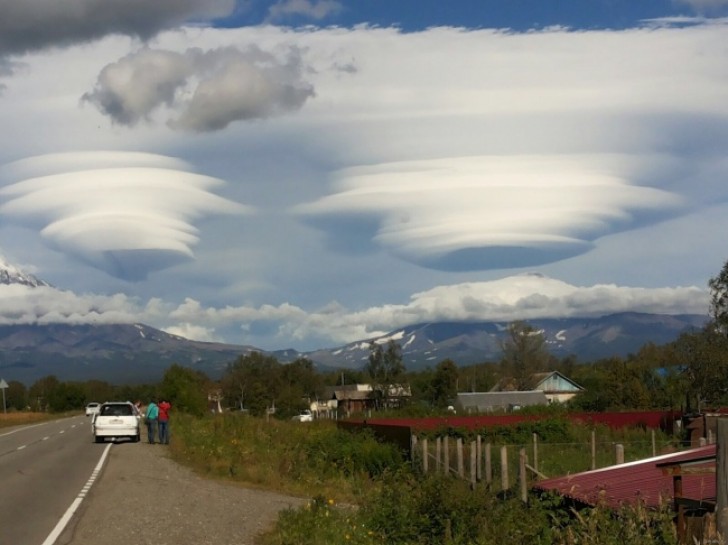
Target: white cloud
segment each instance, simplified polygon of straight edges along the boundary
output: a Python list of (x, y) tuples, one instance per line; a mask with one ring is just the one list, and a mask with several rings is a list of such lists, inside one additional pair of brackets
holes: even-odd
[(145, 304), (119, 293), (113, 296), (79, 295), (53, 288), (29, 288), (17, 285), (0, 286), (0, 298), (4, 301), (0, 313), (0, 324), (23, 323), (119, 323), (144, 322), (181, 336), (204, 341), (221, 341), (220, 328), (237, 328), (241, 333), (237, 344), (256, 344), (245, 335), (259, 323), (271, 324), (263, 348), (287, 348), (289, 342), (313, 338), (325, 340), (331, 346), (374, 337), (401, 327), (417, 323), (443, 321), (491, 321), (504, 322), (542, 318), (585, 317), (630, 311), (669, 314), (707, 314), (709, 298), (706, 290), (693, 287), (647, 289), (613, 285), (577, 286), (538, 275), (520, 275), (487, 282), (474, 282), (438, 287), (412, 295), (407, 304), (376, 306), (352, 312), (335, 303), (312, 313), (287, 303), (279, 305), (210, 307), (188, 297), (180, 306), (153, 298)]
[(314, 93), (312, 86), (303, 80), (300, 53), (294, 48), (289, 49), (286, 58), (282, 59), (253, 47), (243, 52), (231, 47), (204, 52), (197, 49), (190, 49), (181, 54), (170, 51), (143, 49), (105, 67), (100, 74), (94, 91), (84, 94), (83, 99), (93, 104), (115, 122), (125, 125), (133, 125), (142, 120), (151, 121), (151, 114), (163, 106), (180, 112), (169, 120), (169, 124), (172, 128), (201, 132), (224, 129), (233, 121), (264, 118), (296, 110)]
[(150, 271), (163, 269), (193, 257), (192, 248), (198, 241), (194, 222), (202, 216), (217, 214), (236, 214), (246, 212), (246, 207), (214, 195), (210, 190), (224, 183), (220, 180), (169, 167), (176, 162), (166, 158), (143, 154), (106, 152), (45, 156), (37, 159), (37, 164), (31, 159), (8, 166), (8, 172), (47, 170), (55, 164), (56, 172), (12, 182), (0, 188), (0, 209), (5, 219), (39, 228), (41, 236), (51, 245), (117, 277), (133, 280), (144, 279)]
[[(385, 164), (347, 169), (335, 175), (338, 192), (315, 203), (298, 207), (299, 211), (315, 221), (320, 215), (345, 224), (353, 218), (373, 217), (378, 224), (374, 240), (397, 255), (421, 265), (447, 270), (497, 269), (538, 265), (589, 251), (597, 237), (631, 226), (635, 216), (647, 212), (658, 217), (681, 206), (681, 198), (659, 189), (629, 185), (629, 178), (646, 167), (631, 157), (586, 155), (572, 156), (546, 156), (512, 155), (507, 156), (458, 157)], [(644, 163), (659, 163), (660, 157), (643, 158)], [(334, 236), (343, 231), (332, 229)]]

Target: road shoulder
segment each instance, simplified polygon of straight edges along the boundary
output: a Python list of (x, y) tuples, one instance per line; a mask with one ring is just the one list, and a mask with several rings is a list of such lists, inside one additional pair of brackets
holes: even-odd
[(218, 545), (253, 545), (255, 536), (272, 526), (281, 510), (303, 504), (305, 500), (270, 492), (246, 488), (230, 483), (202, 478), (169, 458), (166, 446), (143, 443), (123, 443), (114, 445), (100, 477), (91, 489), (75, 519), (63, 533), (57, 543), (65, 545), (130, 545), (178, 545), (186, 543)]

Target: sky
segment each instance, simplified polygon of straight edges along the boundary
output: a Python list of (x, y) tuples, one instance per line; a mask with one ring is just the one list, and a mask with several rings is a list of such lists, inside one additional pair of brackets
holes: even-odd
[(507, 321), (554, 317), (587, 317), (627, 311), (708, 314), (708, 280), (720, 272), (728, 253), (728, 0), (458, 0), (154, 0), (0, 0), (0, 260), (49, 281), (51, 287), (0, 286), (0, 323), (143, 323), (192, 339), (250, 345), (266, 350), (293, 348), (306, 351), (372, 338), (408, 325), (438, 321)]

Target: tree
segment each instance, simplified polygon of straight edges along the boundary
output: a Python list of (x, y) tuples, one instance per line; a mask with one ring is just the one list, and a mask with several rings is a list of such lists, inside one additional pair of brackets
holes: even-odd
[(263, 415), (268, 408), (277, 401), (281, 388), (281, 366), (276, 358), (264, 355), (259, 352), (252, 352), (240, 357), (229, 365), (221, 381), (223, 395), (229, 404), (233, 404), (238, 407), (247, 409), (252, 414), (258, 416)]
[(50, 375), (39, 379), (30, 387), (29, 394), (29, 403), (32, 409), (38, 411), (43, 411), (47, 410), (49, 401), (55, 391), (61, 383), (55, 375)]
[(728, 399), (728, 336), (710, 324), (700, 331), (684, 333), (671, 345), (673, 361), (682, 365), (687, 379), (686, 401), (688, 406), (700, 410), (706, 405), (717, 405)]
[(281, 389), (276, 402), (276, 412), (286, 417), (299, 413), (301, 409), (308, 409), (312, 400), (318, 398), (318, 394), (322, 391), (321, 378), (315, 371), (312, 361), (306, 358), (299, 358), (290, 363), (281, 365), (280, 374)]
[(28, 392), (26, 387), (22, 382), (12, 380), (8, 382), (8, 387), (6, 391), (6, 405), (7, 409), (24, 410), (28, 407)]
[(452, 399), (456, 397), (459, 373), (457, 365), (451, 359), (446, 359), (438, 363), (433, 376), (431, 389), (432, 395), (432, 405), (439, 408), (444, 408), (448, 406)]
[(61, 382), (50, 393), (47, 397), (48, 407), (52, 412), (62, 412), (76, 409), (80, 409), (85, 406), (86, 400), (85, 393), (83, 385), (76, 383)]
[(176, 410), (200, 416), (207, 411), (207, 395), (211, 385), (209, 378), (203, 372), (174, 364), (165, 371), (160, 387), (161, 396), (168, 400)]
[(709, 280), (708, 285), (710, 289), (711, 297), (710, 312), (713, 319), (714, 325), (724, 335), (728, 335), (728, 260), (726, 262), (718, 275)]
[(401, 386), (403, 382), (405, 371), (405, 367), (402, 361), (401, 350), (400, 346), (392, 340), (389, 340), (385, 351), (380, 344), (372, 342), (370, 345), (370, 353), (366, 370), (372, 381), (372, 387), (377, 407), (381, 407), (382, 403), (388, 396), (389, 391), (392, 386)]
[(514, 378), (517, 390), (530, 389), (529, 379), (533, 374), (544, 370), (550, 357), (545, 345), (545, 339), (542, 333), (523, 321), (516, 321), (509, 324), (507, 337), (502, 344), (503, 356), (501, 364), (504, 376)]

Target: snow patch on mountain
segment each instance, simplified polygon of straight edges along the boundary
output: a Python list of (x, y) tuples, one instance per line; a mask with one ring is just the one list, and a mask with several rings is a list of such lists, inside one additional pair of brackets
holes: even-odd
[(4, 257), (0, 254), (0, 285), (22, 285), (32, 287), (37, 287), (41, 286), (48, 287), (52, 287), (50, 284), (40, 279), (29, 273), (25, 272), (18, 267), (7, 262)]

